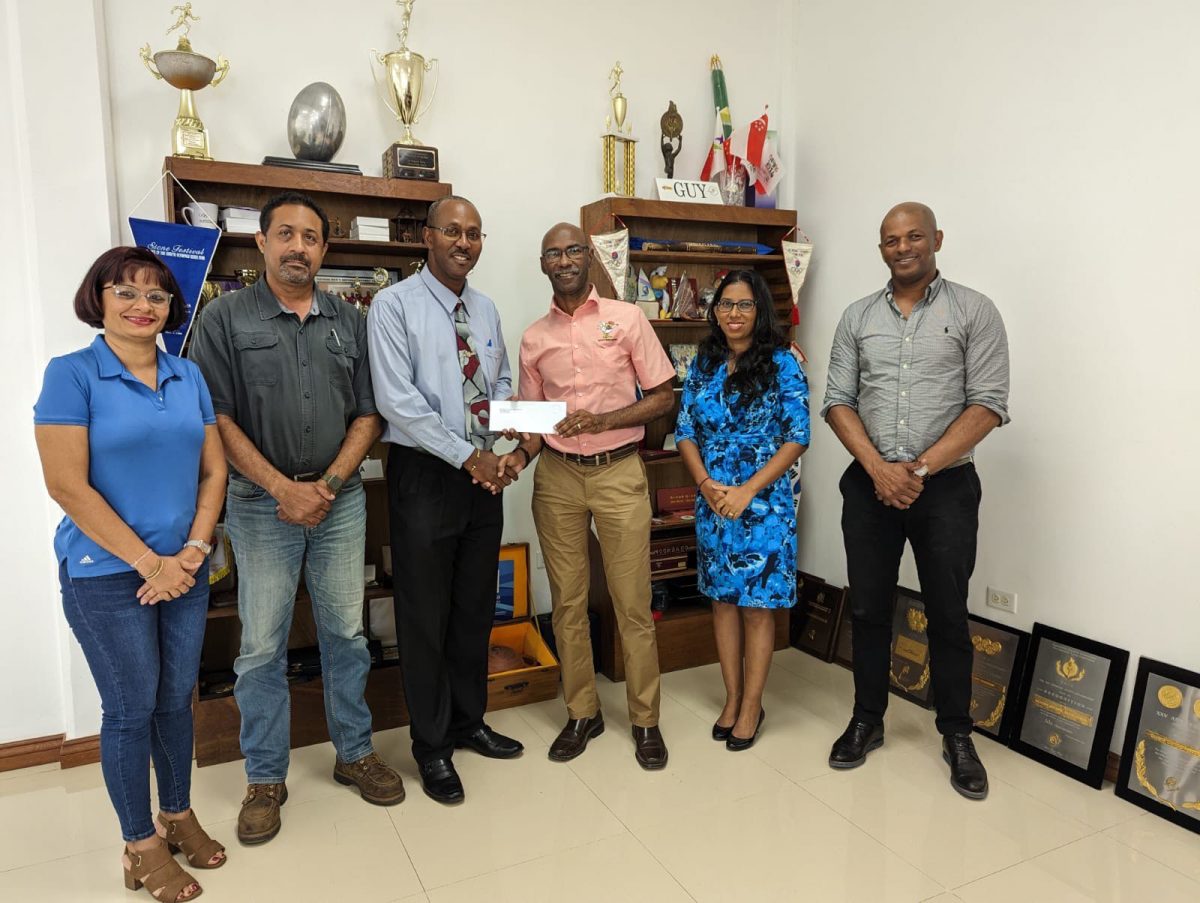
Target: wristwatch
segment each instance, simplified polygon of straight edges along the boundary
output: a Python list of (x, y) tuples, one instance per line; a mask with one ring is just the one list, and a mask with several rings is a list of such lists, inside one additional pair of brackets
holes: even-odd
[(344, 480), (340, 477), (330, 472), (325, 474), (321, 477), (321, 481), (325, 483), (330, 491), (336, 495), (340, 490), (344, 484)]
[(193, 547), (199, 549), (206, 558), (212, 553), (212, 546), (207, 542), (201, 539), (191, 539), (186, 542), (184, 548)]

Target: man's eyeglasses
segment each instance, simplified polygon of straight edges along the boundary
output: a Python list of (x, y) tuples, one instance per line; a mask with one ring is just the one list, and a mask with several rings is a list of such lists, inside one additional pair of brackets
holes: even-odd
[(464, 235), (470, 243), (478, 243), (482, 241), (486, 238), (486, 233), (482, 233), (479, 229), (472, 228), (465, 231), (457, 225), (453, 224), (447, 227), (429, 226), (427, 227), (441, 232), (448, 239), (455, 241)]
[(724, 299), (716, 302), (716, 310), (723, 313), (729, 313), (736, 307), (739, 312), (744, 313), (748, 313), (754, 310), (756, 306), (756, 302), (749, 299), (744, 299), (736, 301)]
[(563, 249), (553, 248), (545, 250), (541, 255), (542, 259), (548, 263), (556, 263), (565, 255), (568, 259), (576, 261), (582, 259), (588, 250), (585, 246), (579, 245), (573, 245)]
[(145, 297), (150, 304), (157, 306), (167, 305), (171, 302), (173, 294), (160, 289), (154, 289), (147, 292), (142, 292), (135, 287), (121, 284), (116, 284), (103, 287), (112, 290), (115, 297), (126, 303), (133, 303), (140, 297)]

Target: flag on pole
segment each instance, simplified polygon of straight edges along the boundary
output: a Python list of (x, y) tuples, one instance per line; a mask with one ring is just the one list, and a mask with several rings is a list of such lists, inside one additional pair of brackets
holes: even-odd
[(732, 134), (728, 139), (729, 153), (741, 159), (759, 194), (767, 195), (771, 193), (783, 174), (782, 164), (768, 136), (768, 115), (765, 111), (762, 116)]
[(700, 176), (700, 181), (710, 181), (716, 178), (717, 174), (726, 169), (726, 149), (721, 117), (719, 111), (715, 118), (714, 136)]
[(733, 130), (725, 77), (719, 56), (714, 54), (710, 60), (710, 69), (716, 119), (715, 123), (713, 144), (706, 159), (700, 178), (704, 181), (715, 180), (718, 174), (723, 171), (732, 173), (735, 167), (735, 161), (730, 153), (728, 140)]

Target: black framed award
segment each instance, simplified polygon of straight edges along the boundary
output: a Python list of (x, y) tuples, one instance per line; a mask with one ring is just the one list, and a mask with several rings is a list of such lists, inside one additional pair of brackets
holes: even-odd
[(1144, 809), (1200, 834), (1200, 673), (1143, 657), (1139, 661), (1116, 786), (1117, 795)]
[(845, 590), (812, 578), (802, 578), (803, 582), (799, 589), (798, 603), (791, 613), (792, 645), (824, 661), (829, 661), (832, 657), (841, 619)]
[(1031, 634), (970, 613), (968, 623), (973, 650), (972, 687), (970, 710), (975, 730), (1007, 745), (1018, 717), (1017, 707), (1012, 700), (1019, 690)]
[(897, 586), (894, 603), (889, 688), (892, 692), (926, 708), (933, 707), (932, 694), (930, 660), (927, 630), (928, 622), (921, 593)]
[(843, 593), (842, 610), (837, 629), (833, 653), (833, 660), (847, 669), (853, 669), (852, 641), (852, 619), (851, 588), (845, 587)]
[(1039, 623), (1034, 624), (1028, 660), (1018, 702), (1020, 721), (1012, 739), (1012, 749), (1097, 789), (1101, 787), (1121, 690), (1129, 656), (1127, 651)]

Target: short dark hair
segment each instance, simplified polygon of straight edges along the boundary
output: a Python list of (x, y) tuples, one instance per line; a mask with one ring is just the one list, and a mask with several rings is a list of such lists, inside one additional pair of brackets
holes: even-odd
[(313, 211), (320, 219), (322, 226), (322, 235), (323, 243), (328, 244), (330, 232), (330, 225), (328, 217), (321, 207), (309, 196), (300, 192), (288, 191), (271, 198), (262, 209), (260, 215), (260, 230), (265, 234), (269, 230), (274, 212), (278, 207), (286, 205), (297, 205), (305, 207)]
[(467, 198), (459, 195), (450, 194), (439, 198), (433, 201), (428, 208), (426, 218), (426, 225), (432, 225), (434, 219), (438, 211), (443, 204), (456, 201), (465, 203), (478, 210), (475, 204)]
[(142, 274), (157, 281), (160, 287), (172, 295), (164, 330), (169, 332), (182, 326), (187, 316), (187, 306), (180, 287), (169, 267), (152, 251), (139, 247), (119, 246), (103, 253), (90, 267), (75, 295), (74, 310), (79, 320), (94, 328), (103, 328), (104, 309), (102, 294), (106, 285), (117, 284)]

